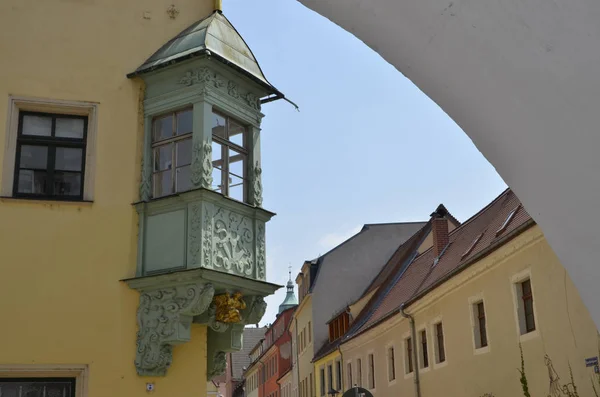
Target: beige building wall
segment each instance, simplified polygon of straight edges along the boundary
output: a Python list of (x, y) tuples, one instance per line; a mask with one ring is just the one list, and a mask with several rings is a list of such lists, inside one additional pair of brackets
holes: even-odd
[[(569, 363), (572, 367), (575, 383), (581, 396), (594, 396), (591, 384), (594, 369), (585, 367), (584, 358), (598, 356), (598, 335), (597, 330), (575, 287), (549, 246), (538, 226), (534, 226), (485, 258), (466, 269), (405, 310), (414, 316), (417, 332), (426, 329), (429, 367), (419, 369), (422, 397), (448, 396), (477, 397), (489, 392), (498, 397), (513, 397), (522, 395), (517, 369), (520, 365), (519, 341), (522, 345), (529, 388), (532, 396), (547, 396), (549, 391), (550, 379), (545, 354), (549, 356), (561, 385), (569, 383)], [(391, 318), (341, 346), (344, 362), (353, 362), (353, 379), (357, 379), (356, 360), (362, 359), (362, 385), (368, 387), (368, 355), (373, 354), (375, 370), (373, 394), (377, 396), (414, 396), (414, 373), (406, 375), (407, 359), (405, 340), (410, 334), (409, 321), (397, 314)], [(520, 332), (516, 304), (518, 300), (515, 283), (530, 276), (533, 294), (536, 330), (523, 336)], [(472, 305), (480, 300), (484, 301), (489, 347), (477, 349), (474, 335), (477, 327)], [(436, 364), (434, 326), (438, 321), (443, 325), (446, 362)], [(395, 377), (390, 375), (389, 348), (394, 348)], [(418, 342), (419, 358), (423, 352)]]

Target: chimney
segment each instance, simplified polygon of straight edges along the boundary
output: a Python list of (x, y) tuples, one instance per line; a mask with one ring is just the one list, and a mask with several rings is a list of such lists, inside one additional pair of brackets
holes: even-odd
[(446, 217), (445, 217), (448, 213), (445, 207), (441, 203), (433, 214), (431, 214), (432, 220), (433, 246), (434, 254), (437, 259), (449, 242), (448, 227), (448, 221)]

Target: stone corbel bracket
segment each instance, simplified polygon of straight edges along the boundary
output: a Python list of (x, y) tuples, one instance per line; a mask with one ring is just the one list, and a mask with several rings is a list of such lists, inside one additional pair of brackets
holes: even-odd
[(135, 363), (138, 374), (142, 376), (164, 376), (172, 361), (172, 346), (190, 341), (191, 325), (194, 317), (205, 312), (208, 308), (213, 298), (215, 289), (212, 284), (198, 282), (191, 284), (162, 288), (144, 292), (140, 296), (140, 302), (137, 314), (138, 329), (137, 338), (137, 351)]
[[(173, 346), (190, 341), (192, 323), (208, 325), (207, 343), (207, 376), (212, 377), (224, 373), (226, 353), (242, 349), (243, 342), (243, 329), (246, 324), (258, 324), (266, 311), (264, 297), (273, 293), (282, 286), (207, 269), (194, 269), (123, 280), (131, 288), (140, 292), (140, 301), (137, 313), (138, 330), (137, 337), (137, 350), (135, 364), (138, 376), (165, 376), (171, 364)], [(216, 320), (215, 313), (214, 296), (228, 292), (240, 292), (247, 307), (240, 311), (242, 321), (232, 324), (223, 323)]]
[(224, 374), (226, 367), (226, 353), (241, 350), (243, 346), (243, 330), (246, 324), (258, 324), (264, 315), (266, 308), (266, 303), (262, 296), (248, 296), (243, 299), (246, 303), (246, 309), (241, 311), (242, 321), (238, 323), (228, 324), (220, 322), (215, 319), (215, 307), (212, 303), (205, 314), (199, 316), (194, 319), (194, 323), (205, 323), (209, 327), (207, 339), (207, 377), (210, 379)]

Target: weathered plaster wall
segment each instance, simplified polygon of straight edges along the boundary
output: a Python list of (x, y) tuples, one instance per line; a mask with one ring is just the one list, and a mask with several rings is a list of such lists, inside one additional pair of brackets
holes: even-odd
[(118, 280), (135, 275), (137, 240), (137, 217), (131, 203), (137, 200), (141, 136), (142, 130), (138, 124), (140, 85), (125, 77), (166, 41), (190, 24), (211, 12), (212, 1), (184, 0), (176, 4), (180, 12), (176, 19), (170, 19), (166, 12), (173, 2), (160, 0), (128, 1), (63, 1), (53, 0), (44, 2), (2, 1), (0, 6), (0, 47), (7, 56), (0, 57), (0, 165), (4, 152), (8, 95), (14, 95), (66, 100), (98, 102), (95, 194), (93, 203), (76, 204), (2, 199), (0, 203), (0, 266), (3, 276), (0, 280), (0, 300), (11, 303), (3, 306), (3, 317), (14, 325), (0, 328), (0, 364), (89, 364), (88, 396), (146, 396), (145, 383), (151, 381), (156, 383), (155, 396), (190, 395), (205, 395), (206, 381), (201, 378), (206, 372), (206, 327), (193, 325), (191, 342), (175, 348), (173, 364), (166, 378), (139, 378), (134, 366), (138, 294)]
[[(549, 382), (548, 370), (544, 362), (544, 355), (549, 354), (563, 386), (569, 382), (569, 363), (572, 367), (575, 381), (580, 395), (593, 395), (590, 380), (594, 370), (585, 367), (584, 358), (597, 356), (598, 340), (596, 328), (575, 287), (544, 238), (539, 227), (535, 226), (487, 257), (444, 284), (413, 306), (408, 307), (407, 312), (414, 315), (417, 331), (427, 329), (430, 368), (420, 371), (422, 396), (453, 395), (482, 395), (487, 392), (499, 396), (521, 396), (518, 369), (520, 362), (518, 343), (522, 342), (529, 388), (532, 395), (547, 395)], [(414, 390), (413, 376), (405, 376), (405, 351), (404, 338), (410, 334), (409, 322), (398, 315), (341, 346), (344, 360), (352, 360), (356, 378), (355, 358), (363, 357), (363, 385), (367, 384), (366, 355), (372, 352), (375, 356), (376, 391), (378, 395), (412, 395)], [(511, 278), (530, 268), (536, 318), (536, 334), (518, 335)], [(470, 301), (474, 297), (483, 298), (486, 314), (489, 351), (481, 353), (474, 350)], [(433, 324), (441, 320), (444, 330), (447, 363), (434, 365)], [(395, 346), (396, 381), (388, 382), (386, 346)]]
[(600, 216), (596, 208), (600, 198), (600, 156), (596, 155), (600, 144), (598, 104), (600, 100), (600, 32), (598, 26), (600, 3), (594, 0), (550, 1), (538, 0), (426, 0), (412, 1), (378, 0), (298, 0), (303, 4), (330, 19), (361, 39), (412, 81), (456, 121), (516, 193), (529, 212), (542, 228), (552, 247), (568, 271), (596, 323), (600, 327), (600, 294), (597, 286), (600, 275), (596, 252), (600, 242), (600, 236), (596, 231)]
[(313, 287), (313, 298), (319, 305), (313, 305), (313, 322), (314, 354), (328, 340), (329, 334), (327, 322), (341, 310), (358, 299), (400, 245), (423, 227), (424, 223), (414, 223), (410, 224), (386, 225), (367, 225), (368, 229), (351, 238), (325, 255), (319, 267), (317, 278)]

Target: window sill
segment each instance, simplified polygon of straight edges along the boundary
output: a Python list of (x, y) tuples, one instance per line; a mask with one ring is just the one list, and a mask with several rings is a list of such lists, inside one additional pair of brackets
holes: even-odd
[(91, 206), (95, 201), (87, 200), (70, 199), (60, 198), (48, 198), (26, 197), (0, 196), (0, 201), (5, 202), (35, 203), (50, 205), (64, 204), (68, 205), (83, 206)]
[(448, 365), (448, 361), (446, 360), (443, 362), (434, 364), (434, 369), (439, 369), (444, 367)]
[(388, 383), (388, 387), (390, 387), (396, 385), (397, 382), (396, 379), (392, 379), (394, 380), (389, 380)]
[(419, 373), (422, 374), (428, 373), (431, 369), (430, 365), (429, 367), (421, 368), (419, 369)]
[(539, 332), (537, 329), (528, 333), (522, 334), (519, 337), (519, 341), (522, 342), (526, 342), (533, 339), (537, 338), (539, 336)]
[(485, 354), (490, 352), (490, 347), (488, 344), (488, 346), (480, 348), (476, 348), (474, 351), (474, 355), (478, 355)]
[(404, 379), (409, 379), (413, 377), (414, 377), (414, 371), (407, 374), (404, 374)]

